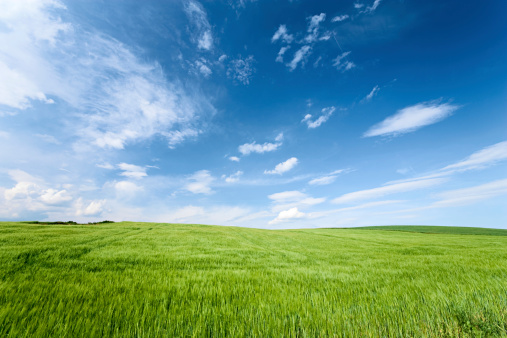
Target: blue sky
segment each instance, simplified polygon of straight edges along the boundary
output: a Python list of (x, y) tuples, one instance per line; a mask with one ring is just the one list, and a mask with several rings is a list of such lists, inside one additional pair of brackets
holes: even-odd
[(367, 0), (363, 1), (245, 0), (96, 1), (92, 0), (5, 0), (0, 3), (0, 220), (122, 220), (216, 224), (278, 229), (285, 228), (351, 226), (391, 224), (424, 224), (507, 228), (507, 2)]

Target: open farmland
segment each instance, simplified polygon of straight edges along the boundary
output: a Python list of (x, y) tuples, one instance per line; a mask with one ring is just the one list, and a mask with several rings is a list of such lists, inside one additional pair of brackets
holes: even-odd
[(275, 231), (219, 226), (143, 223), (128, 222), (92, 225), (49, 225), (0, 222), (0, 336), (40, 336), (75, 337), (106, 336), (389, 336), (507, 336), (507, 231), (474, 229), (470, 235), (462, 228), (439, 230), (422, 227), (407, 228), (398, 231), (394, 228), (285, 230)]

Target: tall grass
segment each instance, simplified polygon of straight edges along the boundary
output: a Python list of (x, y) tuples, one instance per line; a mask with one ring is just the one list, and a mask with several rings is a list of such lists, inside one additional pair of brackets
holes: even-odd
[(71, 337), (126, 336), (302, 336), (385, 336), (396, 337), (421, 336), (507, 336), (507, 236), (428, 234), (380, 230), (336, 229), (271, 231), (230, 227), (125, 222), (99, 225), (50, 225), (11, 223), (0, 223), (0, 336), (48, 336)]

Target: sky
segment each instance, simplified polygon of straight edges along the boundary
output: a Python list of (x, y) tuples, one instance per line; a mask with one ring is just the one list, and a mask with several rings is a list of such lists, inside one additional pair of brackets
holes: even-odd
[(274, 229), (408, 224), (507, 228), (507, 2), (500, 0), (487, 1), (339, 0), (151, 0), (0, 0), (0, 221), (131, 221), (197, 223)]

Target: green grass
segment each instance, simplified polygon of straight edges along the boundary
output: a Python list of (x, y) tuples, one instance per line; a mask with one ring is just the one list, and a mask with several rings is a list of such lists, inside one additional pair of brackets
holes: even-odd
[(507, 336), (507, 236), (461, 235), (462, 231), (442, 234), (432, 228), (429, 234), (416, 232), (354, 229), (331, 229), (274, 231), (229, 227), (124, 222), (92, 225), (49, 225), (18, 223), (0, 223), (0, 336), (24, 337), (183, 336), (253, 336), (257, 337), (308, 336), (381, 336), (385, 337), (432, 336)]
[(371, 226), (369, 227), (362, 227), (356, 229), (369, 230), (382, 230), (399, 231), (414, 232), (434, 234), (444, 234), (467, 235), (478, 235), (501, 236), (507, 236), (507, 230), (503, 229), (482, 228), (474, 227), (456, 227), (434, 226)]

